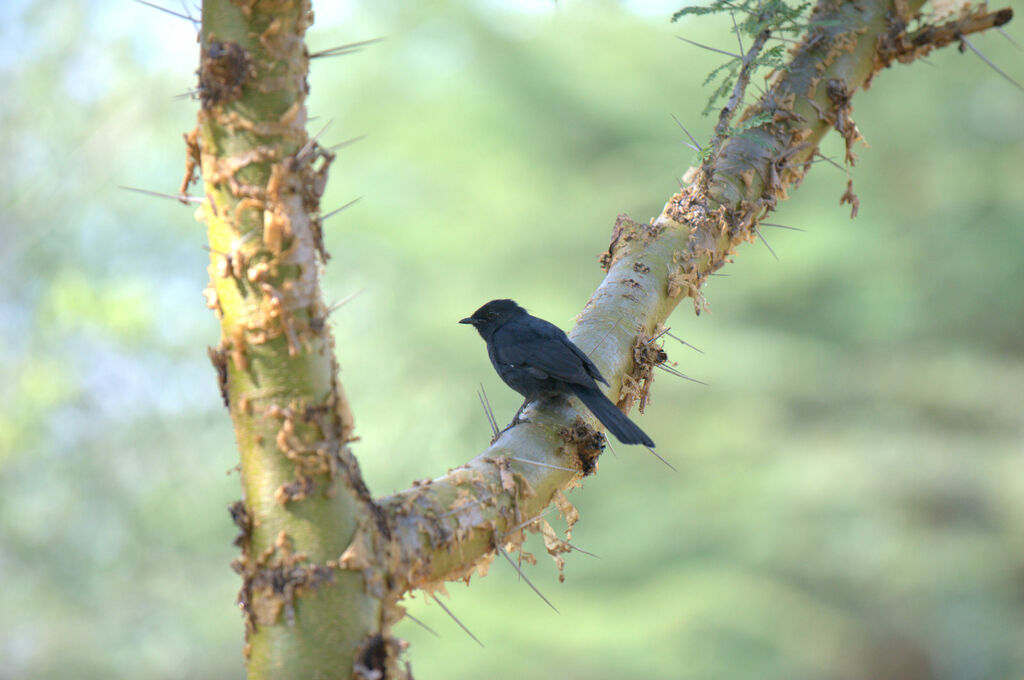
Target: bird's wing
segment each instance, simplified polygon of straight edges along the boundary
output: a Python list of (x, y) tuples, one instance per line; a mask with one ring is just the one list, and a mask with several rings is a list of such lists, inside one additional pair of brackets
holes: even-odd
[(522, 367), (538, 379), (549, 378), (590, 387), (595, 379), (606, 382), (592, 361), (556, 326), (536, 317), (509, 322), (496, 331), (494, 338), (497, 358), (500, 362)]
[(598, 382), (608, 385), (608, 381), (602, 376), (599, 370), (587, 354), (583, 352), (580, 348), (563, 334), (563, 336), (572, 350), (583, 363), (585, 370), (592, 378)]

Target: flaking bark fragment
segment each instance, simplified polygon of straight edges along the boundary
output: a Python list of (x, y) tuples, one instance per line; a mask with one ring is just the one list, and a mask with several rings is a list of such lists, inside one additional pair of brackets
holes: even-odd
[(599, 262), (602, 269), (607, 272), (620, 259), (628, 253), (630, 244), (635, 241), (648, 242), (657, 237), (663, 227), (656, 224), (645, 224), (634, 221), (627, 214), (623, 213), (618, 216), (614, 225), (609, 247), (607, 251), (599, 256)]
[(255, 74), (251, 56), (242, 46), (235, 42), (214, 40), (208, 43), (204, 48), (199, 71), (199, 96), (204, 109), (209, 109), (235, 99), (241, 96), (243, 87)]
[(628, 374), (624, 376), (619, 405), (631, 405), (635, 400), (641, 415), (650, 400), (650, 392), (654, 379), (654, 369), (657, 365), (667, 362), (668, 356), (664, 349), (655, 342), (655, 336), (650, 336), (642, 332), (637, 338), (633, 348), (633, 370)]
[(559, 435), (563, 442), (561, 450), (564, 455), (574, 461), (576, 467), (584, 477), (597, 471), (599, 457), (603, 451), (606, 444), (606, 440), (604, 435), (589, 425), (581, 416), (577, 416), (574, 422), (571, 426), (560, 428)]
[(223, 403), (226, 408), (230, 408), (230, 399), (228, 385), (228, 378), (227, 355), (223, 348), (208, 347), (207, 350), (209, 359), (215, 369), (219, 391), (222, 398)]
[(856, 157), (851, 150), (858, 141), (866, 143), (852, 117), (851, 93), (842, 79), (830, 79), (827, 84), (826, 92), (833, 106), (828, 119), (832, 121), (835, 128), (843, 138), (845, 143), (845, 160), (851, 167), (856, 163)]
[(220, 305), (219, 296), (217, 295), (216, 288), (212, 285), (207, 285), (203, 291), (203, 295), (207, 308), (213, 311), (218, 320), (223, 319), (223, 310)]
[(851, 220), (857, 216), (860, 202), (858, 196), (853, 191), (853, 182), (851, 178), (848, 182), (845, 193), (840, 197), (839, 205), (850, 204), (851, 208)]
[(561, 491), (555, 493), (552, 500), (559, 512), (566, 522), (566, 527), (565, 534), (566, 540), (571, 540), (573, 528), (580, 518), (579, 512)]
[(315, 486), (314, 480), (308, 476), (299, 476), (299, 477), (284, 484), (278, 488), (274, 495), (275, 500), (282, 505), (292, 502), (298, 501), (308, 497), (313, 493)]
[(549, 555), (554, 561), (558, 570), (558, 577), (560, 583), (565, 581), (564, 566), (565, 568), (565, 560), (562, 555), (572, 551), (572, 547), (564, 540), (559, 537), (549, 523), (545, 520), (541, 520), (540, 525), (540, 531), (544, 542), (545, 548)]
[(246, 617), (247, 636), (260, 625), (270, 625), (277, 623), (282, 612), (290, 626), (294, 623), (296, 597), (300, 597), (307, 591), (334, 581), (334, 569), (326, 565), (308, 564), (307, 554), (293, 551), (291, 540), (283, 530), (278, 536), (274, 544), (255, 558), (245, 553), (231, 565), (244, 579), (238, 597), (238, 602)]
[(250, 551), (252, 535), (253, 520), (251, 515), (242, 500), (238, 500), (231, 504), (228, 509), (233, 522), (239, 529), (239, 533), (233, 541), (233, 545), (240, 548), (245, 556)]
[[(366, 523), (359, 523), (349, 545), (334, 563), (340, 569), (362, 572), (364, 579), (365, 592), (382, 600), (386, 598), (388, 594), (387, 580), (383, 568), (389, 561), (379, 559), (392, 553), (379, 543), (379, 535), (368, 529)], [(397, 565), (388, 565), (389, 570), (394, 573)]]
[(179, 193), (183, 195), (187, 194), (189, 188), (196, 179), (196, 175), (197, 171), (201, 165), (201, 154), (199, 144), (199, 138), (200, 130), (198, 124), (194, 129), (187, 133), (183, 134), (186, 146), (186, 160), (184, 174)]

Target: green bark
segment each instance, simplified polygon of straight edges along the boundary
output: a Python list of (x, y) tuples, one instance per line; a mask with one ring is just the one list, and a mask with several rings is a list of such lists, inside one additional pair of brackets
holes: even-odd
[(304, 127), (308, 64), (303, 35), (312, 18), (308, 2), (236, 4), (222, 0), (204, 2), (202, 22), (198, 136), (193, 137), (192, 157), (201, 163), (207, 199), (203, 206), (211, 251), (209, 303), (221, 319), (222, 341), (210, 354), (222, 377), (222, 391), (233, 421), (241, 457), (242, 503), (233, 508), (243, 552), (235, 566), (244, 579), (239, 601), (246, 613), (248, 674), (252, 678), (348, 677), (364, 644), (380, 626), (381, 601), (367, 595), (361, 573), (339, 568), (337, 560), (348, 545), (359, 520), (372, 512), (372, 504), (347, 445), (352, 433), (352, 417), (337, 377), (332, 342), (319, 287), (317, 253), (321, 246), (318, 205), (331, 155), (309, 141)]

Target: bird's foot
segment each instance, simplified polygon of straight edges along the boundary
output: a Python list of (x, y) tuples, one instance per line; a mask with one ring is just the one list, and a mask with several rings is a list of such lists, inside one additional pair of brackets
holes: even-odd
[(529, 402), (529, 399), (522, 404), (513, 417), (511, 421), (502, 431), (502, 433), (512, 428), (521, 423), (528, 423), (530, 421), (522, 416), (524, 410)]

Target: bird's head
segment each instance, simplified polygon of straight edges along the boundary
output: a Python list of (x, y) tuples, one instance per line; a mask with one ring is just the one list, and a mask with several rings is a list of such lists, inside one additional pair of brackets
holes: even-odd
[(482, 336), (488, 331), (495, 329), (514, 317), (526, 314), (525, 310), (510, 299), (497, 299), (484, 304), (469, 317), (461, 319), (458, 323), (473, 325)]

